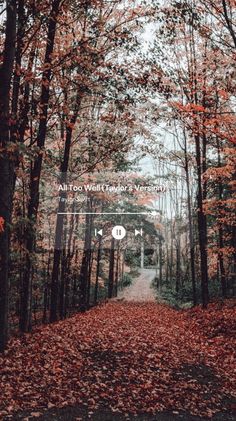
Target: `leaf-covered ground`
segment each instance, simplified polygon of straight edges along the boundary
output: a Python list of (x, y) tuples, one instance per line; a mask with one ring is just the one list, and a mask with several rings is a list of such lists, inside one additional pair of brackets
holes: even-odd
[[(64, 418), (57, 417), (52, 419), (86, 419), (102, 409), (109, 411), (110, 416), (109, 420), (123, 419), (127, 416), (139, 415), (138, 419), (154, 419), (153, 415), (168, 411), (177, 417), (184, 412), (190, 415), (196, 415), (203, 418), (211, 417), (218, 412), (232, 414), (236, 383), (235, 374), (235, 355), (236, 343), (234, 333), (235, 307), (230, 300), (226, 305), (212, 304), (206, 312), (199, 307), (193, 310), (177, 311), (166, 306), (153, 303), (133, 303), (111, 302), (96, 308), (85, 314), (79, 314), (65, 321), (39, 328), (33, 333), (12, 340), (8, 350), (4, 356), (0, 356), (0, 419), (36, 419), (46, 410), (52, 414), (56, 408), (81, 408), (80, 416)], [(87, 414), (83, 418), (83, 410)]]

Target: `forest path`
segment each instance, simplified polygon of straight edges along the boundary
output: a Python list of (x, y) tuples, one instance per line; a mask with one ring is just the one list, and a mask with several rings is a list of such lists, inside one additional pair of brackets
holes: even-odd
[(153, 269), (139, 269), (140, 275), (131, 283), (133, 284), (119, 292), (118, 296), (118, 300), (123, 298), (125, 301), (144, 302), (154, 302), (156, 301), (154, 288), (153, 290), (152, 286), (152, 282), (156, 275), (156, 271)]
[[(165, 305), (154, 302), (112, 301), (96, 307), (89, 311), (50, 325), (35, 328), (33, 333), (11, 339), (8, 350), (0, 358), (0, 420), (51, 421), (204, 421), (211, 417), (211, 421), (232, 421), (236, 419), (232, 412), (235, 389), (234, 362), (235, 342), (232, 334), (233, 330), (235, 308), (231, 302), (223, 308), (213, 304), (205, 311), (199, 307), (185, 311), (178, 311)], [(153, 272), (145, 272), (138, 279), (137, 283), (150, 285)]]

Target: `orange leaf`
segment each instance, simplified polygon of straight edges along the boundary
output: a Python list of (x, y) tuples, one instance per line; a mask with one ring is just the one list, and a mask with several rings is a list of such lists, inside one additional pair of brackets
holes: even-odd
[(0, 217), (0, 233), (4, 232), (4, 225), (5, 221), (3, 217)]

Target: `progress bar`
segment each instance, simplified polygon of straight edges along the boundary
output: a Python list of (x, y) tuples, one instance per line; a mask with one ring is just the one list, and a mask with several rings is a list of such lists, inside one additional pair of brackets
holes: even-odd
[[(150, 216), (154, 215), (152, 213), (144, 212), (140, 213), (128, 212), (117, 213), (107, 212), (97, 213), (99, 212), (58, 212), (58, 215), (146, 215)], [(156, 216), (156, 213), (155, 214)]]

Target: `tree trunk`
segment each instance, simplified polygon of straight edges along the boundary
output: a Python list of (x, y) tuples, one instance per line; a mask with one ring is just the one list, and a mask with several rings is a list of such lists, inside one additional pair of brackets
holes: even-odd
[(119, 250), (120, 248), (118, 244), (116, 259), (116, 263), (115, 278), (114, 297), (115, 296), (116, 298), (118, 294), (118, 290), (119, 274), (119, 270), (120, 254), (120, 250)]
[(184, 132), (184, 139), (185, 143), (184, 147), (185, 159), (185, 171), (186, 175), (187, 197), (188, 219), (189, 234), (190, 252), (191, 274), (192, 286), (193, 300), (193, 304), (196, 305), (197, 304), (196, 287), (195, 263), (195, 252), (194, 245), (193, 224), (192, 214), (191, 195), (190, 186), (189, 167), (189, 163), (187, 153), (187, 142), (186, 135)]
[(100, 267), (101, 255), (102, 251), (101, 246), (102, 242), (102, 238), (103, 237), (99, 236), (99, 241), (97, 255), (97, 259), (96, 276), (95, 284), (94, 297), (94, 305), (96, 305), (98, 301), (98, 289), (99, 283)]
[(159, 293), (161, 293), (162, 286), (163, 280), (163, 251), (162, 244), (162, 240), (160, 237), (159, 242)]
[[(176, 240), (176, 282), (175, 289), (176, 293), (179, 293), (180, 291), (180, 258), (181, 260), (180, 251), (180, 241), (178, 237)], [(177, 231), (177, 236), (179, 235)]]
[(113, 297), (114, 283), (114, 268), (115, 254), (114, 245), (115, 247), (115, 242), (114, 238), (112, 238), (111, 243), (110, 255), (109, 264), (109, 271), (108, 288), (108, 297), (109, 299)]
[(204, 214), (203, 203), (202, 178), (201, 150), (200, 145), (200, 136), (195, 136), (196, 155), (197, 163), (197, 171), (198, 191), (197, 198), (198, 208), (197, 212), (198, 222), (199, 246), (200, 250), (200, 256), (201, 278), (201, 283), (202, 303), (204, 308), (206, 308), (209, 301), (208, 280), (208, 269), (207, 246), (207, 224), (206, 215)]
[(13, 72), (16, 37), (16, 1), (12, 0), (6, 1), (6, 17), (5, 40), (3, 56), (3, 61), (0, 70), (0, 145), (3, 150), (0, 159), (0, 215), (2, 228), (0, 234), (0, 271), (1, 275), (0, 284), (0, 352), (3, 352), (6, 348), (8, 336), (8, 305), (9, 283), (9, 252), (10, 230), (13, 192), (14, 174), (14, 168), (13, 161), (7, 148), (10, 141), (10, 118), (9, 114), (10, 108), (10, 98), (11, 80)]
[(90, 308), (90, 297), (91, 283), (92, 269), (93, 265), (94, 253), (91, 249), (90, 253), (89, 268), (88, 274), (87, 291), (87, 308)]
[(57, 22), (57, 17), (59, 13), (60, 0), (53, 0), (51, 11), (49, 18), (47, 41), (44, 63), (45, 67), (42, 78), (42, 83), (40, 105), (40, 109), (41, 113), (37, 138), (37, 145), (40, 151), (32, 166), (30, 184), (30, 196), (28, 208), (28, 214), (29, 226), (26, 233), (26, 259), (21, 298), (21, 306), (19, 326), (22, 332), (26, 332), (30, 330), (31, 326), (31, 314), (30, 307), (32, 283), (32, 257), (35, 247), (36, 226), (39, 203), (39, 190), (43, 156), (42, 152), (45, 144), (47, 128), (50, 86), (52, 72), (51, 67), (54, 44)]
[(25, 20), (25, 10), (24, 6), (25, 0), (19, 0), (17, 10), (17, 25), (18, 29), (17, 30), (16, 42), (15, 65), (15, 71), (13, 81), (12, 104), (12, 117), (13, 123), (11, 129), (11, 134), (12, 140), (16, 142), (19, 138), (18, 127), (19, 115), (18, 117), (19, 99), (20, 84), (21, 76), (21, 69), (22, 53), (24, 44)]
[(87, 196), (86, 220), (85, 237), (83, 254), (80, 275), (79, 284), (80, 298), (79, 296), (80, 304), (80, 311), (83, 312), (87, 310), (87, 294), (89, 274), (89, 267), (91, 255), (91, 237), (92, 223), (92, 219), (90, 214), (92, 207), (91, 197)]
[(145, 256), (144, 251), (144, 242), (142, 238), (141, 243), (140, 258), (140, 268), (143, 269), (144, 269), (144, 254)]

